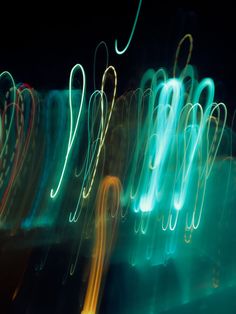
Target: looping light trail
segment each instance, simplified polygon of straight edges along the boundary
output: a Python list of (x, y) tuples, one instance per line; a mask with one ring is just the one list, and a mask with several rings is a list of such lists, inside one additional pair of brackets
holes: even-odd
[(177, 64), (181, 48), (181, 47), (186, 40), (188, 39), (189, 41), (189, 49), (185, 66), (184, 67), (182, 72), (183, 77), (185, 75), (185, 71), (190, 62), (192, 54), (193, 46), (193, 39), (191, 34), (186, 34), (180, 41), (177, 48), (175, 58), (173, 70), (173, 77), (176, 77)]
[(106, 121), (105, 122), (104, 111), (104, 97), (101, 97), (101, 125), (102, 129), (101, 132), (101, 136), (99, 142), (98, 152), (96, 158), (94, 170), (91, 179), (89, 186), (84, 188), (83, 193), (83, 197), (84, 199), (88, 197), (91, 191), (94, 181), (100, 156), (102, 148), (104, 144), (106, 136), (109, 126), (111, 118), (115, 103), (115, 100), (117, 88), (117, 76), (115, 68), (113, 66), (109, 66), (105, 71), (102, 79), (101, 94), (102, 96), (104, 93), (105, 84), (107, 76), (107, 75), (109, 71), (112, 71), (114, 76), (114, 87), (111, 102), (110, 109), (108, 112), (108, 116)]
[[(98, 133), (94, 139), (89, 137), (84, 166), (83, 165), (83, 170), (80, 174), (81, 177), (83, 173), (82, 186), (81, 184), (82, 195), (80, 191), (76, 207), (74, 212), (70, 212), (69, 219), (70, 222), (77, 222), (81, 212), (79, 209), (81, 206), (82, 201), (88, 198), (91, 192), (94, 182), (96, 175), (101, 153), (102, 151), (108, 130), (113, 110), (115, 105), (115, 101), (117, 88), (117, 76), (115, 68), (113, 66), (109, 66), (104, 72), (101, 87), (101, 91), (96, 90), (90, 97), (89, 103), (88, 118), (88, 135), (90, 136), (94, 133), (93, 128), (93, 122), (90, 123), (90, 116), (94, 117), (90, 112), (94, 107), (98, 103), (101, 112), (99, 129)], [(108, 75), (110, 78), (112, 74), (114, 80), (113, 84), (114, 84), (112, 92), (111, 100), (107, 99), (105, 91), (105, 86)], [(110, 100), (110, 108), (108, 102)]]
[[(186, 228), (198, 229), (201, 220), (206, 188), (207, 179), (211, 171), (223, 134), (226, 122), (227, 112), (225, 104), (214, 104), (214, 94), (215, 88), (213, 80), (205, 78), (198, 83), (194, 76), (194, 72), (187, 59), (187, 64), (178, 78), (168, 78), (166, 72), (162, 69), (157, 71), (149, 70), (143, 75), (139, 89), (136, 93), (137, 97), (137, 120), (136, 137), (129, 174), (126, 182), (122, 199), (122, 204), (131, 204), (133, 211), (141, 216), (141, 220), (136, 225), (134, 229), (136, 234), (140, 232), (146, 234), (149, 228), (151, 212), (162, 213), (162, 230), (174, 231), (177, 227), (179, 218), (184, 215), (192, 222), (186, 222)], [(219, 132), (218, 127), (221, 118), (221, 112), (224, 112), (223, 119), (223, 124)], [(181, 42), (186, 38), (192, 38), (188, 34)], [(216, 117), (212, 118), (216, 111)], [(195, 191), (195, 195), (190, 191)], [(215, 121), (215, 125), (211, 121)]]
[[(77, 131), (80, 120), (83, 107), (84, 103), (85, 91), (85, 85), (86, 81), (84, 69), (83, 69), (82, 65), (78, 64), (72, 68), (70, 75), (69, 84), (69, 99), (70, 121), (70, 128), (69, 137), (66, 155), (65, 158), (64, 163), (57, 186), (55, 189), (51, 189), (50, 196), (51, 198), (55, 198), (61, 186), (69, 158), (73, 144)], [(82, 88), (82, 93), (80, 102), (79, 109), (75, 125), (74, 127), (73, 111), (72, 94), (74, 76), (77, 70), (80, 70), (82, 74), (83, 79)]]

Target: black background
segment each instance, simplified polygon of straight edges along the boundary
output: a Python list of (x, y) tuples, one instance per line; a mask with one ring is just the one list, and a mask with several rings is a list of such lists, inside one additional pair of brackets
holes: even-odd
[[(68, 84), (69, 73), (73, 65), (80, 63), (84, 66), (87, 76), (88, 88), (92, 88), (94, 51), (98, 43), (103, 40), (107, 43), (110, 55), (110, 64), (114, 64), (118, 73), (118, 93), (122, 93), (133, 84), (137, 87), (141, 76), (147, 68), (152, 67), (156, 69), (164, 67), (171, 71), (178, 42), (185, 34), (190, 32), (194, 39), (194, 48), (191, 63), (198, 69), (199, 79), (207, 76), (212, 77), (215, 81), (217, 89), (217, 101), (224, 101), (230, 110), (234, 110), (234, 75), (236, 69), (234, 44), (235, 40), (235, 22), (234, 9), (225, 2), (215, 1), (196, 2), (190, 1), (164, 1), (144, 0), (135, 33), (128, 51), (122, 56), (116, 55), (114, 51), (114, 40), (118, 37), (119, 47), (123, 48), (129, 37), (139, 1), (112, 0), (114, 1), (80, 1), (73, 3), (68, 2), (54, 5), (48, 2), (47, 6), (41, 2), (33, 2), (29, 5), (21, 3), (15, 5), (9, 3), (9, 9), (2, 10), (0, 22), (0, 36), (1, 40), (0, 57), (0, 71), (7, 70), (11, 72), (17, 82), (26, 82), (37, 90), (48, 89), (60, 89), (67, 88)], [(101, 55), (100, 61), (104, 62), (104, 56)]]

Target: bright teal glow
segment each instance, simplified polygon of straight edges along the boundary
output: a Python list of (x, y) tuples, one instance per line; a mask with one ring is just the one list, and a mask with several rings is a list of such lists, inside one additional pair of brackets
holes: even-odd
[[(221, 141), (226, 120), (226, 107), (222, 104), (214, 104), (214, 93), (215, 89), (213, 80), (207, 77), (198, 83), (195, 78), (193, 69), (189, 64), (183, 71), (178, 78), (168, 78), (167, 73), (162, 68), (156, 72), (151, 69), (144, 74), (140, 84), (140, 88), (133, 94), (137, 104), (136, 140), (133, 146), (132, 163), (122, 198), (122, 202), (131, 204), (134, 213), (139, 214), (134, 229), (135, 233), (147, 234), (150, 225), (149, 216), (153, 213), (161, 217), (163, 231), (168, 229), (173, 232), (176, 228), (180, 219), (185, 222), (186, 230), (195, 229), (199, 227), (203, 211), (207, 182), (210, 173)], [(223, 125), (219, 132), (217, 128), (222, 112), (224, 113)], [(217, 130), (209, 137), (210, 129)]]
[(142, 213), (143, 212), (150, 212), (152, 208), (152, 204), (151, 200), (144, 196), (142, 197), (141, 197), (139, 206)]
[(174, 198), (174, 208), (178, 211), (182, 209), (183, 205), (182, 199), (181, 201), (178, 196), (175, 195)]

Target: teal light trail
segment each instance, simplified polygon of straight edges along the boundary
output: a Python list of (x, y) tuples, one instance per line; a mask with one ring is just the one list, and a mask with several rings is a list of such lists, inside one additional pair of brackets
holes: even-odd
[[(140, 86), (136, 93), (137, 105), (136, 140), (133, 147), (132, 160), (122, 199), (123, 204), (130, 204), (133, 211), (141, 216), (140, 226), (133, 229), (146, 233), (149, 227), (151, 214), (153, 212), (162, 217), (162, 230), (164, 231), (168, 229), (172, 231), (176, 229), (180, 215), (186, 217), (186, 228), (198, 229), (201, 219), (205, 196), (207, 180), (211, 171), (224, 130), (228, 111), (223, 103), (214, 103), (215, 84), (211, 78), (205, 78), (198, 83), (194, 76), (193, 68), (188, 64), (183, 70), (179, 78), (168, 78), (167, 74), (162, 68), (157, 71), (149, 70), (143, 75)], [(222, 111), (224, 115), (222, 129), (218, 129)]]
[(115, 41), (115, 49), (116, 53), (120, 55), (125, 53), (129, 46), (133, 37), (136, 26), (140, 11), (142, 2), (142, 0), (140, 0), (139, 3), (135, 19), (131, 33), (127, 44), (123, 50), (119, 50), (118, 48), (117, 39)]

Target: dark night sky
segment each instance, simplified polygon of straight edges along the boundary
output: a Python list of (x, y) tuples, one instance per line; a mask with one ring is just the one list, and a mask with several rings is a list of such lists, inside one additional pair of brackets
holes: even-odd
[[(13, 75), (17, 82), (27, 82), (37, 90), (67, 88), (69, 72), (74, 64), (81, 63), (86, 71), (88, 82), (92, 82), (93, 56), (96, 45), (102, 40), (106, 41), (110, 52), (110, 63), (116, 66), (119, 78), (119, 93), (123, 92), (132, 80), (138, 83), (143, 72), (149, 67), (159, 68), (163, 66), (171, 71), (177, 43), (185, 33), (192, 33), (194, 40), (194, 49), (191, 63), (197, 67), (200, 79), (206, 76), (214, 78), (217, 88), (217, 96), (228, 104), (228, 108), (234, 108), (234, 74), (236, 67), (234, 52), (235, 29), (234, 24), (234, 10), (225, 3), (210, 2), (164, 1), (144, 0), (136, 30), (130, 48), (124, 56), (117, 56), (114, 52), (114, 41), (117, 37), (121, 46), (126, 45), (137, 9), (138, 1), (112, 0), (114, 1), (84, 1), (83, 7), (67, 2), (67, 7), (64, 3), (52, 9), (46, 8), (42, 4), (32, 3), (32, 7), (26, 8), (22, 5), (11, 10), (0, 19), (0, 36), (1, 40), (0, 59), (0, 71), (9, 70)], [(105, 57), (101, 57), (102, 62)]]

